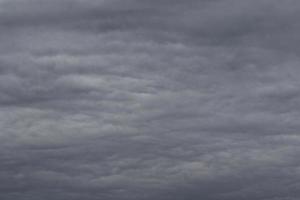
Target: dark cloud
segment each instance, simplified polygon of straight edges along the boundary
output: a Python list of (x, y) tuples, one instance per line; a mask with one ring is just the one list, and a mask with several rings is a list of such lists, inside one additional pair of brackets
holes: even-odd
[(52, 200), (79, 199), (96, 200), (100, 199), (117, 200), (183, 199), (192, 200), (294, 200), (299, 199), (300, 163), (299, 108), (299, 27), (300, 3), (295, 0), (180, 0), (95, 0), (0, 0), (0, 182), (0, 198), (7, 200)]

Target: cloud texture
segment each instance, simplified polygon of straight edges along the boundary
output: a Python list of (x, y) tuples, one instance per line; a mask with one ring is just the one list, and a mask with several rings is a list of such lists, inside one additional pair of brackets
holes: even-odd
[(300, 23), (300, 2), (295, 0), (73, 0), (0, 0), (0, 196), (2, 200), (142, 200), (296, 200), (300, 198), (300, 123), (300, 67)]

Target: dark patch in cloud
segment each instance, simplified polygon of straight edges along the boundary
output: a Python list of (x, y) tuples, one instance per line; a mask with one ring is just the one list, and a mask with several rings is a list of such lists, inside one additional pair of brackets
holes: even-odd
[(98, 1), (86, 0), (0, 0), (0, 153), (0, 182), (0, 198), (7, 200), (52, 200), (79, 199), (96, 200), (100, 199), (125, 200), (175, 199), (236, 200), (299, 200), (300, 161), (299, 156), (299, 77), (299, 27), (298, 22), (300, 6), (297, 0), (280, 1), (276, 0), (184, 0), (102, 0)]

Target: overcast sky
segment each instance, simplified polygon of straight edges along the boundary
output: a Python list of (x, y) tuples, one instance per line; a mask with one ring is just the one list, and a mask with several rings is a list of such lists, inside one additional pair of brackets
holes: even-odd
[(300, 22), (300, 0), (294, 0), (0, 0), (0, 199), (9, 200), (300, 200)]

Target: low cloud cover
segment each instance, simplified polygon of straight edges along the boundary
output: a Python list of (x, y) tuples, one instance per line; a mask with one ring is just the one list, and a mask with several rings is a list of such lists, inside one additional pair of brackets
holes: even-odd
[(226, 200), (298, 200), (300, 196), (300, 111), (300, 57), (300, 2), (295, 0), (73, 0), (0, 0), (0, 199), (8, 200)]

